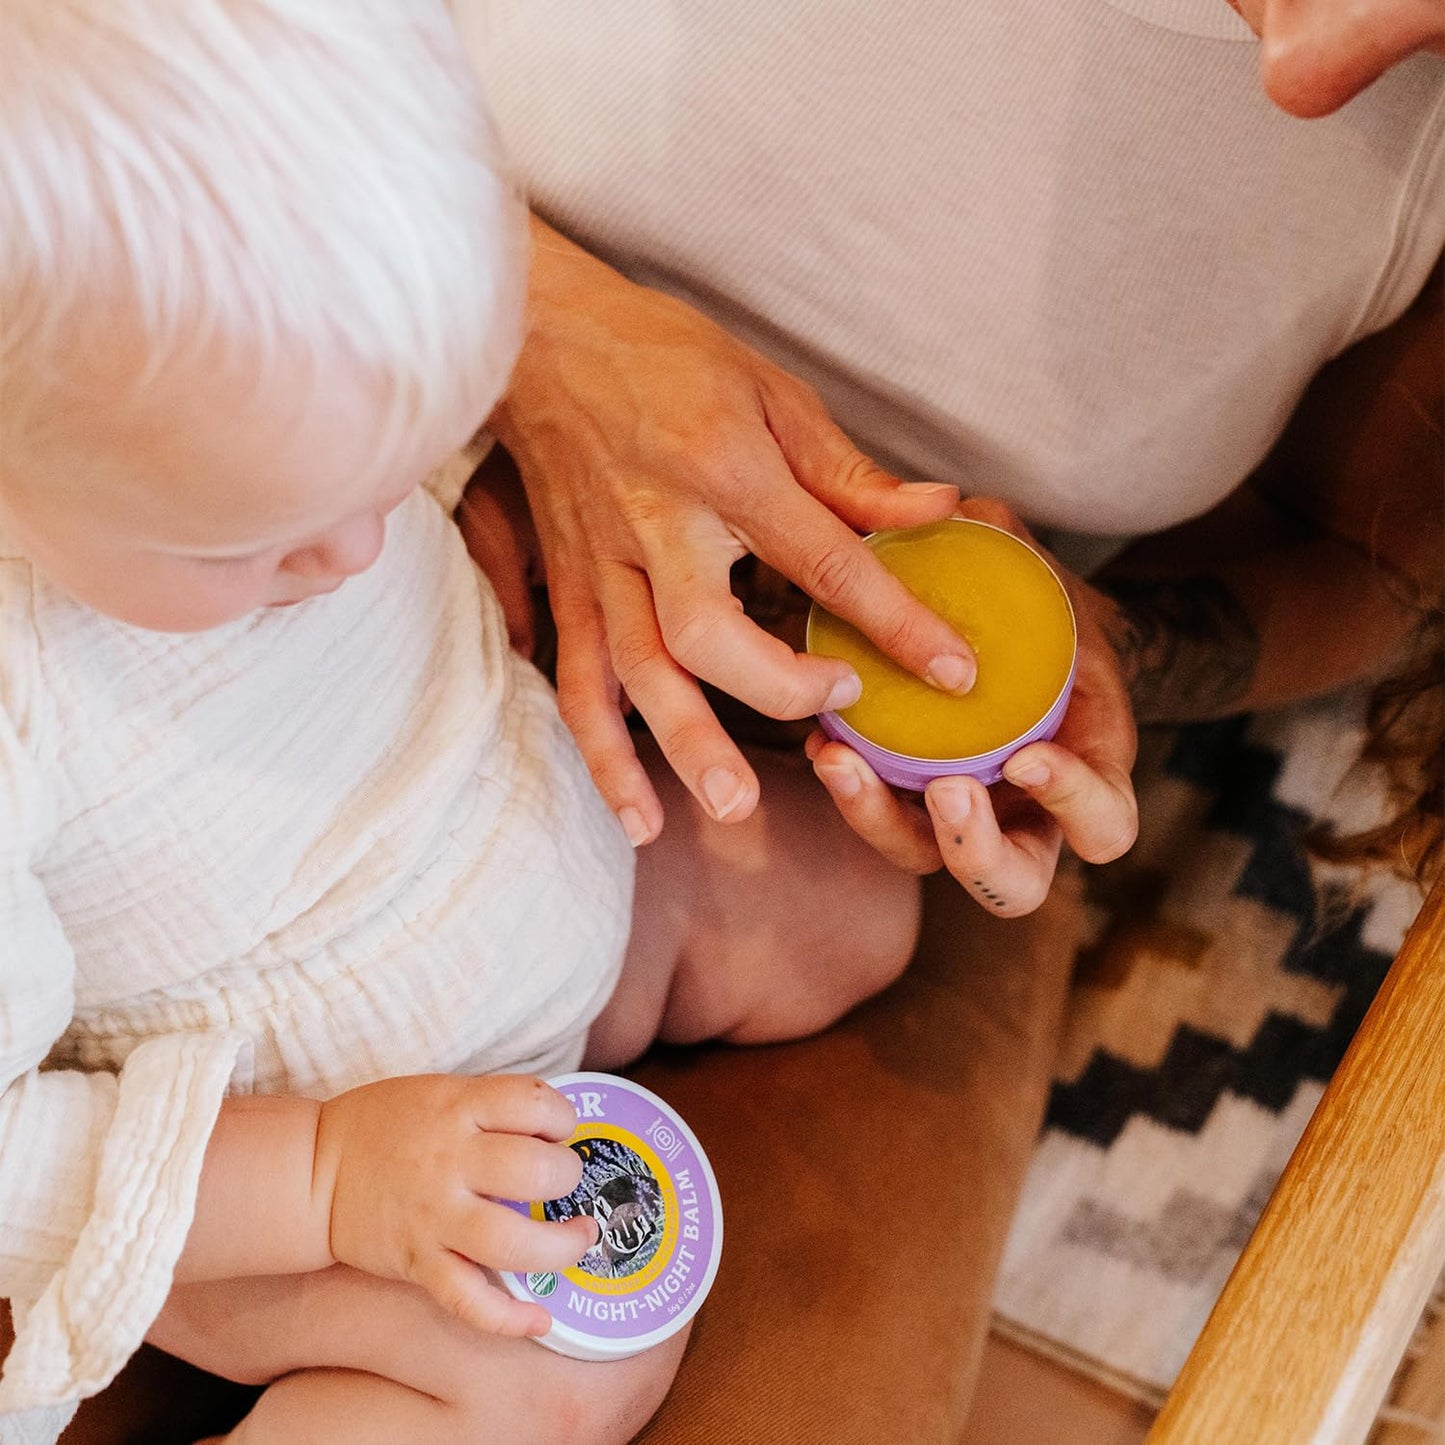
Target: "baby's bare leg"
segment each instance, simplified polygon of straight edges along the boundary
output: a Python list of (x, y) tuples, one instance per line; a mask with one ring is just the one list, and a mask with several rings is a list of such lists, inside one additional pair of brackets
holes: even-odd
[(238, 1445), (284, 1442), (288, 1445), (396, 1445), (472, 1445), (481, 1439), (540, 1445), (622, 1445), (636, 1434), (664, 1398), (682, 1353), (686, 1332), (645, 1354), (623, 1361), (593, 1364), (566, 1359), (528, 1340), (484, 1336), (446, 1315), (422, 1291), (339, 1266), (315, 1274), (177, 1286), (148, 1338), (151, 1343), (214, 1373), (253, 1384), (274, 1381), (229, 1440)]
[(644, 739), (644, 755), (667, 812), (659, 838), (639, 851), (633, 933), (619, 987), (589, 1034), (588, 1066), (613, 1069), (635, 1057), (656, 1038), (679, 1043), (717, 1037), (743, 1044), (779, 1040), (815, 1033), (897, 978), (911, 956), (919, 928), (919, 880), (886, 862), (846, 827), (803, 758), (772, 754), (750, 756), (762, 783), (759, 809), (743, 823), (712, 823)]

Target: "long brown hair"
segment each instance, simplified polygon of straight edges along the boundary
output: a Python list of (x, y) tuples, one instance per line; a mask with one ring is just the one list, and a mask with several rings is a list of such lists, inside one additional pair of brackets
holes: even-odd
[(1384, 868), (1418, 883), (1423, 893), (1439, 875), (1445, 853), (1445, 608), (1437, 603), (1423, 616), (1414, 633), (1407, 661), (1401, 668), (1375, 686), (1369, 701), (1360, 764), (1378, 769), (1385, 782), (1388, 796), (1387, 818), (1370, 828), (1340, 835), (1326, 824), (1305, 835), (1309, 850), (1325, 861), (1368, 868)]

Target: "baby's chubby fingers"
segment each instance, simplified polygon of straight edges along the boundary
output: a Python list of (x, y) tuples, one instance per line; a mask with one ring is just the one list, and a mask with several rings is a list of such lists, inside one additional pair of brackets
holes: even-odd
[(536, 1220), (493, 1200), (475, 1199), (450, 1222), (441, 1242), (459, 1256), (496, 1270), (559, 1271), (572, 1267), (599, 1240), (599, 1224), (589, 1215), (579, 1215), (565, 1221)]
[(1132, 846), (1138, 831), (1137, 803), (1128, 774), (1103, 762), (1094, 767), (1067, 749), (1051, 743), (1037, 743), (1019, 751), (1004, 765), (1004, 778), (1022, 790), (1056, 819), (1073, 852), (1089, 863), (1104, 863), (1118, 858)]
[(576, 1153), (565, 1145), (525, 1135), (488, 1131), (478, 1133), (467, 1149), (462, 1164), (462, 1180), (466, 1187), (478, 1196), (526, 1201), (556, 1199), (570, 1194), (581, 1181), (582, 1161)]
[(536, 1076), (520, 1074), (494, 1074), (456, 1080), (458, 1087), (457, 1105), (475, 1129), (503, 1134), (528, 1135), (559, 1143), (569, 1138), (577, 1124), (576, 1109), (563, 1094)]
[(447, 1249), (439, 1248), (418, 1269), (415, 1280), (447, 1314), (483, 1333), (512, 1337), (533, 1337), (543, 1335), (550, 1329), (551, 1317), (542, 1305), (514, 1299), (488, 1278), (484, 1270), (471, 1261)]

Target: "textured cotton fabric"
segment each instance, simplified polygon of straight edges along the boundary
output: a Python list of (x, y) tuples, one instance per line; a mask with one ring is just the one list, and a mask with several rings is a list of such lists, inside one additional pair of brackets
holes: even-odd
[[(200, 1165), (217, 1111), (227, 1092), (296, 1092), (320, 1099), (385, 1076), (430, 1071), (556, 1071), (577, 1066), (588, 1026), (615, 984), (630, 923), (632, 853), (620, 828), (595, 792), (542, 677), (509, 650), (501, 611), (437, 500), (420, 492), (391, 515), (381, 560), (332, 594), (185, 637), (144, 631), (102, 618), (55, 590), (0, 538), (0, 1291), (15, 1302), (18, 1336), (0, 1380), (0, 1415), (58, 1405), (102, 1388), (137, 1346), (163, 1302), (191, 1220)], [(36, 1418), (16, 1413), (0, 1423), (17, 1440)]]
[(882, 4), (761, 0), (457, 0), (464, 27), (519, 173), (541, 215), (630, 275), (687, 299), (819, 389), (835, 417), (865, 450), (908, 476), (944, 480), (1005, 498), (1036, 524), (1102, 536), (1131, 535), (1171, 525), (1212, 506), (1251, 471), (1274, 441), (1308, 381), (1337, 352), (1400, 314), (1445, 246), (1445, 61), (1423, 54), (1401, 65), (1334, 116), (1305, 122), (1280, 113), (1260, 90), (1257, 41), (1223, 0), (903, 0)]

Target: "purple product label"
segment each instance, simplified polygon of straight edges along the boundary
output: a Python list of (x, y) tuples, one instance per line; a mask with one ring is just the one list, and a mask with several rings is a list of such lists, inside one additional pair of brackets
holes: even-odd
[(601, 1238), (574, 1267), (558, 1272), (514, 1272), (510, 1277), (549, 1310), (556, 1322), (587, 1335), (623, 1341), (665, 1330), (711, 1283), (718, 1230), (710, 1168), (690, 1132), (655, 1096), (624, 1080), (594, 1075), (555, 1081), (577, 1111), (578, 1125), (567, 1144), (583, 1159), (583, 1177), (577, 1189), (563, 1199), (528, 1203), (508, 1201), (511, 1208), (536, 1219), (563, 1220), (585, 1213), (597, 1220)]

